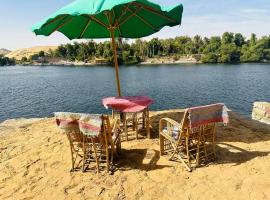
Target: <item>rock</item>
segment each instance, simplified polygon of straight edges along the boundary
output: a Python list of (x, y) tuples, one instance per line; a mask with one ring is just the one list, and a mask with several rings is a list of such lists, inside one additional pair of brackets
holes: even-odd
[(0, 55), (4, 55), (4, 56), (10, 53), (12, 51), (2, 48), (0, 50)]
[(255, 102), (253, 107), (252, 118), (253, 119), (270, 125), (270, 103), (266, 102)]

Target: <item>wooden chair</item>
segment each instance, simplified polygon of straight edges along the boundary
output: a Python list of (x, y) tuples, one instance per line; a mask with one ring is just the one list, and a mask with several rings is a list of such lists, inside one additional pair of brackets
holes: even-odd
[[(164, 118), (160, 120), (159, 126), (160, 144), (160, 152), (162, 156), (166, 153), (171, 153), (170, 160), (179, 159), (184, 165), (188, 171), (192, 171), (192, 169), (200, 165), (200, 163), (206, 163), (210, 158), (214, 160), (216, 158), (215, 143), (216, 124), (222, 121), (221, 117), (213, 120), (207, 120), (201, 125), (191, 128), (190, 121), (190, 113), (188, 108), (184, 113), (183, 119), (180, 123), (168, 118)], [(202, 109), (209, 109), (218, 104), (206, 106)], [(225, 121), (227, 124), (227, 119)]]
[[(97, 138), (85, 136), (80, 130), (79, 125), (79, 119), (86, 114), (70, 113), (66, 113), (63, 112), (59, 113), (55, 113), (56, 121), (59, 128), (63, 130), (66, 134), (70, 143), (71, 157), (72, 168), (71, 171), (75, 171), (77, 169), (82, 169), (84, 172), (89, 165), (93, 160), (98, 167), (100, 160), (105, 158), (107, 170), (108, 172), (109, 166), (109, 157), (113, 160), (114, 153), (117, 155), (121, 148), (120, 125), (118, 120), (112, 120), (111, 122), (108, 116), (102, 116), (102, 132), (101, 136)], [(112, 151), (112, 155), (109, 156), (109, 151)], [(99, 172), (99, 166), (96, 171)], [(113, 125), (111, 128), (111, 123)], [(103, 133), (108, 133), (104, 135)]]
[(79, 117), (80, 119), (80, 114), (76, 113), (60, 112), (56, 113), (54, 113), (55, 115), (57, 125), (60, 129), (64, 131), (67, 136), (70, 145), (71, 159), (72, 166), (71, 171), (74, 171), (81, 168), (80, 166), (83, 160), (83, 134), (80, 132), (78, 122)]
[(83, 172), (89, 167), (90, 163), (94, 161), (96, 164), (96, 169), (98, 174), (103, 166), (101, 165), (105, 164), (106, 171), (109, 172), (113, 163), (114, 153), (116, 156), (121, 148), (120, 127), (119, 120), (113, 120), (113, 127), (108, 116), (101, 116), (101, 125), (100, 129), (97, 134), (90, 135), (87, 126), (92, 126), (92, 124), (89, 124), (89, 120), (84, 120), (88, 117), (93, 117), (93, 115), (87, 115), (82, 117), (79, 121), (79, 125), (80, 129), (83, 134)]

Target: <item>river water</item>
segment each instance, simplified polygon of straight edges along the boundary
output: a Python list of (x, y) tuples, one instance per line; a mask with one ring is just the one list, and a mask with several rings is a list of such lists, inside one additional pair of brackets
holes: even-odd
[[(241, 64), (237, 65), (181, 64), (177, 65), (130, 66), (124, 66), (120, 67), (120, 75), (123, 95), (147, 95), (154, 99), (155, 103), (151, 106), (151, 110), (157, 110), (177, 108), (183, 108), (219, 102), (224, 102), (228, 108), (247, 116), (251, 115), (253, 101), (270, 101), (270, 64)], [(106, 66), (86, 67), (60, 67), (50, 66), (46, 67), (28, 66), (26, 67), (18, 66), (12, 67), (0, 67), (0, 121), (13, 118), (28, 117), (26, 118), (52, 116), (53, 112), (62, 111), (93, 113), (108, 113), (101, 103), (102, 98), (110, 96), (115, 96), (117, 93), (114, 71), (113, 67)]]

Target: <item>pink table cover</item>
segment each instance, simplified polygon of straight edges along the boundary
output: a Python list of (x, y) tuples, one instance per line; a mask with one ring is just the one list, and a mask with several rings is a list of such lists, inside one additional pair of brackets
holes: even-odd
[(154, 101), (150, 98), (146, 96), (130, 96), (126, 97), (112, 97), (104, 98), (102, 101), (103, 104), (105, 108), (111, 107), (113, 109), (123, 112), (140, 112), (150, 106)]

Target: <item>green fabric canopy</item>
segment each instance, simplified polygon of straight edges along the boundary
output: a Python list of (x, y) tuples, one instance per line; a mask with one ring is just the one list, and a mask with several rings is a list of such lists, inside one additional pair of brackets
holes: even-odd
[(137, 38), (147, 36), (157, 32), (165, 26), (173, 26), (181, 24), (183, 6), (179, 5), (174, 7), (162, 7), (146, 0), (77, 0), (61, 9), (43, 21), (33, 26), (32, 30), (38, 35), (43, 35), (47, 36), (56, 31), (62, 32), (67, 37), (70, 39), (91, 38), (110, 38), (111, 36), (108, 28), (113, 27), (117, 27), (115, 30), (115, 37), (132, 38)]
[(120, 83), (118, 75), (118, 67), (116, 51), (115, 37), (128, 38), (138, 38), (147, 36), (159, 31), (165, 26), (173, 26), (181, 24), (183, 8), (182, 4), (172, 7), (163, 7), (146, 0), (77, 0), (59, 10), (43, 21), (33, 26), (32, 31), (37, 35), (43, 35), (47, 36), (56, 31), (60, 32), (70, 39), (95, 38), (112, 38), (112, 44), (114, 53), (116, 72), (116, 77), (118, 84), (118, 95), (121, 95)]

